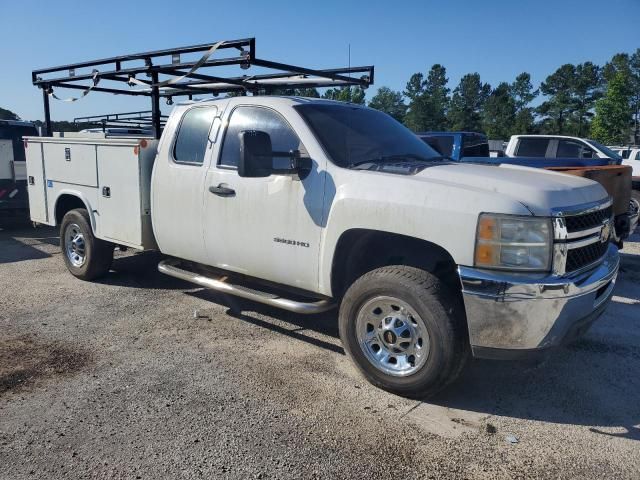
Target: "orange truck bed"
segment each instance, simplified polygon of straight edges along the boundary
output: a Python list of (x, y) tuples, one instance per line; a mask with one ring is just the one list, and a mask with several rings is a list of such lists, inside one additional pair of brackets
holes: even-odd
[(608, 165), (604, 166), (584, 167), (550, 167), (546, 169), (550, 170), (557, 171), (594, 180), (602, 185), (613, 199), (613, 211), (615, 216), (627, 213), (629, 209), (629, 204), (631, 196), (632, 184), (632, 167), (624, 165)]

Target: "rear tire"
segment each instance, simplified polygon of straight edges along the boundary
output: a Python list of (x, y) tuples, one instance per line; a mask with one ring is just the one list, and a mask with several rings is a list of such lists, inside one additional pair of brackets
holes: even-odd
[(83, 280), (91, 280), (101, 277), (108, 272), (113, 260), (114, 245), (110, 243), (96, 238), (93, 234), (87, 209), (75, 209), (66, 213), (62, 221), (60, 231), (60, 245), (65, 263), (71, 274)]
[(403, 396), (424, 398), (436, 394), (456, 379), (462, 370), (469, 355), (468, 335), (460, 299), (435, 276), (423, 270), (406, 266), (387, 266), (368, 272), (353, 283), (346, 293), (340, 306), (339, 319), (340, 336), (345, 349), (363, 375), (373, 384), (383, 389)]

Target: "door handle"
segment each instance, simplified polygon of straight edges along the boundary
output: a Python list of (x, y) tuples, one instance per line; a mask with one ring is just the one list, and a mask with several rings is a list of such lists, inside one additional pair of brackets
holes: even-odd
[(209, 187), (209, 191), (214, 194), (223, 197), (234, 197), (236, 193), (234, 189), (230, 188), (223, 183), (222, 183), (217, 186), (211, 186)]

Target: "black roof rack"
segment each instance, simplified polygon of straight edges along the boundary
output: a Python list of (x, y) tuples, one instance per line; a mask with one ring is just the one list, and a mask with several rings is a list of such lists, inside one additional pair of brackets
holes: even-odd
[[(284, 88), (289, 89), (340, 86), (359, 86), (365, 88), (372, 84), (374, 79), (374, 66), (327, 69), (311, 69), (257, 58), (255, 52), (255, 38), (248, 38), (126, 55), (41, 69), (32, 71), (32, 83), (43, 90), (46, 135), (51, 135), (49, 96), (60, 99), (54, 92), (58, 88), (82, 91), (80, 97), (65, 100), (75, 101), (93, 91), (106, 93), (150, 97), (152, 105), (151, 124), (158, 139), (161, 128), (160, 97), (166, 97), (170, 103), (172, 97), (237, 92), (262, 93)], [(229, 76), (211, 73), (213, 67), (227, 67), (238, 66), (243, 70), (249, 70), (252, 66), (264, 68), (268, 73)], [(219, 51), (227, 54), (220, 57)]]

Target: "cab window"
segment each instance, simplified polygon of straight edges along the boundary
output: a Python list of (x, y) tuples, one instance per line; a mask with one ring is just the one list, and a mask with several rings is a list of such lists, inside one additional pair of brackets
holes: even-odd
[(516, 155), (518, 156), (531, 157), (545, 157), (547, 149), (549, 142), (548, 138), (531, 137), (529, 138), (520, 138), (518, 144)]
[(201, 165), (204, 161), (205, 152), (207, 148), (210, 129), (217, 110), (216, 107), (196, 107), (189, 110), (184, 114), (179, 128), (174, 146), (174, 162), (179, 163)]
[(221, 155), (218, 163), (222, 166), (238, 168), (240, 153), (240, 133), (244, 131), (253, 130), (265, 132), (270, 135), (273, 151), (286, 152), (293, 150), (302, 150), (301, 143), (297, 135), (283, 117), (275, 111), (268, 108), (253, 106), (240, 106), (233, 110), (228, 124), (223, 143)]

